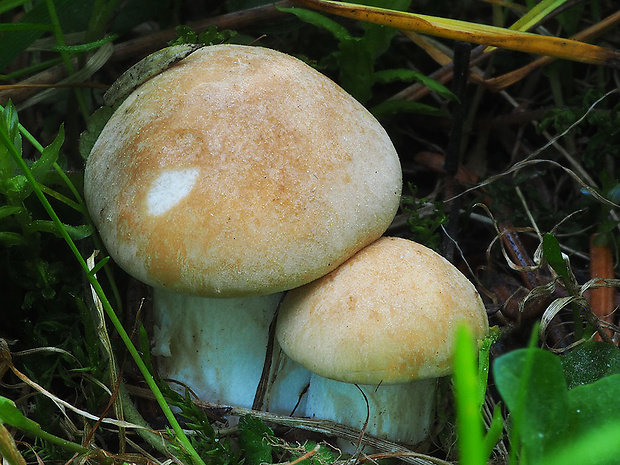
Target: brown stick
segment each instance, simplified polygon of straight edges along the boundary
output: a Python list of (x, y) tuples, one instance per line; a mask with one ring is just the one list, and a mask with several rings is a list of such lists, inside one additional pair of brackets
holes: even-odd
[[(189, 23), (188, 24), (194, 31), (201, 32), (214, 25), (221, 29), (241, 29), (286, 15), (275, 7), (278, 6), (289, 6), (288, 2), (282, 1), (274, 4), (266, 5)], [(145, 36), (115, 44), (109, 62), (128, 60), (138, 61), (153, 52), (167, 46), (167, 42), (176, 38), (176, 29), (168, 29)], [(57, 65), (27, 78), (19, 83), (23, 88), (8, 89), (0, 91), (0, 105), (11, 99), (15, 102), (23, 101), (38, 91), (40, 85), (53, 86), (67, 75), (63, 65)]]
[[(613, 256), (611, 248), (608, 244), (598, 244), (599, 235), (593, 234), (590, 238), (590, 279), (598, 278), (609, 279), (614, 279), (614, 273)], [(605, 322), (612, 323), (612, 315), (615, 309), (615, 288), (611, 287), (602, 287), (591, 289), (589, 293), (589, 300), (592, 311), (599, 318)], [(595, 336), (595, 340), (602, 340), (600, 332), (603, 331), (610, 339), (612, 336), (612, 330), (601, 328)]]

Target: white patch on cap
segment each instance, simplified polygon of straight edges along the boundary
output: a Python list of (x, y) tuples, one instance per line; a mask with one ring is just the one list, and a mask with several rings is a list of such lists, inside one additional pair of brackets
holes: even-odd
[(172, 208), (190, 193), (198, 177), (200, 169), (194, 168), (189, 169), (171, 170), (163, 171), (153, 183), (148, 193), (147, 200), (148, 213), (154, 216), (158, 216), (165, 213)]

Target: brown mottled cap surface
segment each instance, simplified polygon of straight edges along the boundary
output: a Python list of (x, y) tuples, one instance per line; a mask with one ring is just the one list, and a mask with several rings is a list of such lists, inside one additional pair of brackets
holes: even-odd
[(360, 251), (331, 273), (311, 283), (288, 292), (279, 311), (276, 335), (283, 350), (294, 360), (320, 376), (350, 383), (368, 384), (408, 382), (414, 379), (439, 377), (450, 374), (454, 344), (454, 333), (459, 321), (463, 321), (469, 325), (478, 339), (488, 332), (488, 322), (484, 305), (472, 283), (444, 258), (424, 246), (404, 239), (383, 237)]
[(401, 186), (400, 162), (388, 136), (372, 115), (336, 84), (297, 59), (269, 49), (243, 46), (222, 45), (205, 47), (150, 80), (133, 92), (114, 113), (94, 146), (86, 166), (85, 191), (89, 211), (113, 259), (129, 273), (148, 284), (194, 294), (225, 297), (272, 293), (302, 285), (326, 274), (385, 231), (398, 208)]

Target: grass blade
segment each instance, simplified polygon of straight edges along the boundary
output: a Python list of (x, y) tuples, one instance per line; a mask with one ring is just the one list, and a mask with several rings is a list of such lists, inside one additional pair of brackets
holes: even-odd
[(464, 465), (483, 465), (486, 461), (484, 454), (482, 425), (480, 411), (478, 370), (475, 345), (470, 329), (464, 325), (460, 325), (457, 330), (456, 337), (456, 348), (454, 356), (454, 372), (453, 379), (456, 402), (457, 420), (457, 430), (459, 457), (459, 464)]
[(384, 9), (328, 0), (292, 0), (296, 4), (353, 19), (371, 22), (404, 30), (412, 30), (419, 33), (450, 39), (530, 53), (599, 65), (604, 65), (616, 68), (620, 68), (620, 53), (612, 50), (565, 38), (545, 36), (475, 23), (412, 13)]

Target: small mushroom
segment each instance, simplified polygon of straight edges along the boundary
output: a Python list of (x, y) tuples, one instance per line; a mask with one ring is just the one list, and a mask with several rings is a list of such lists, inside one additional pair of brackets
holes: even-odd
[(116, 110), (93, 147), (85, 171), (85, 194), (89, 211), (111, 257), (125, 272), (154, 287), (154, 311), (157, 328), (154, 353), (159, 355), (162, 375), (185, 382), (204, 400), (251, 407), (262, 370), (267, 342), (267, 329), (282, 292), (322, 277), (382, 234), (393, 219), (399, 203), (402, 180), (399, 159), (386, 132), (366, 109), (330, 80), (296, 58), (266, 48), (230, 45), (203, 47), (136, 88)]
[(360, 251), (331, 273), (311, 283), (288, 292), (280, 308), (276, 332), (282, 350), (291, 358), (314, 373), (311, 379), (305, 415), (332, 420), (361, 429), (366, 419), (367, 407), (360, 388), (368, 399), (369, 419), (366, 433), (405, 444), (417, 444), (428, 435), (432, 417), (437, 378), (451, 374), (455, 327), (461, 322), (468, 324), (479, 339), (488, 332), (488, 322), (484, 306), (474, 286), (451, 264), (432, 250), (406, 239), (383, 237)]

